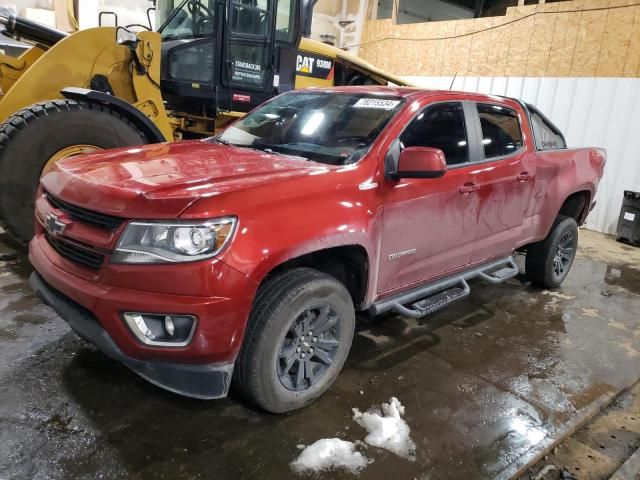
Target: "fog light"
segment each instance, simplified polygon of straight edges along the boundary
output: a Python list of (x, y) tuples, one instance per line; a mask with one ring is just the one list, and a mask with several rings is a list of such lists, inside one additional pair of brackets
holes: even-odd
[(172, 338), (175, 332), (175, 326), (171, 317), (172, 316), (166, 315), (164, 321), (164, 325), (166, 333)]
[(155, 346), (176, 347), (181, 347), (186, 345), (190, 342), (195, 330), (196, 322), (196, 317), (189, 315), (157, 314), (151, 314), (131, 312), (123, 313), (123, 318), (132, 332), (138, 340), (147, 345)]

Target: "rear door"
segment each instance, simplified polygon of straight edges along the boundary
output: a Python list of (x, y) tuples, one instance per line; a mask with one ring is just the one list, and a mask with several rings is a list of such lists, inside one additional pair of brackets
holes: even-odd
[(413, 146), (433, 147), (443, 150), (449, 171), (439, 179), (401, 179), (394, 182), (388, 181), (385, 199), (378, 293), (388, 292), (430, 279), (467, 265), (470, 261), (477, 217), (477, 196), (472, 193), (475, 175), (473, 163), (479, 159), (477, 145), (469, 140), (475, 138), (473, 118), (469, 110), (470, 102), (446, 102), (431, 103), (416, 114), (399, 138), (402, 148)]
[(522, 236), (523, 223), (533, 192), (536, 170), (535, 155), (527, 147), (526, 142), (532, 142), (523, 135), (523, 126), (526, 120), (519, 109), (502, 104), (477, 102), (475, 115), (476, 129), (480, 134), (478, 140), (481, 145), (482, 162), (476, 166), (476, 193), (478, 204), (478, 223), (471, 258), (472, 263), (480, 262), (501, 255), (509, 254)]

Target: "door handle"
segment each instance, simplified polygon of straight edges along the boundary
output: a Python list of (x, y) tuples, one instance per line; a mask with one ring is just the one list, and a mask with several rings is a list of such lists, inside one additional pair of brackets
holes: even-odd
[(524, 171), (525, 172), (522, 172), (516, 177), (517, 181), (522, 183), (526, 182), (530, 180), (531, 176), (528, 172)]
[(471, 182), (466, 182), (466, 183), (459, 187), (459, 192), (463, 194), (471, 193), (477, 190), (479, 188), (478, 187), (475, 183)]

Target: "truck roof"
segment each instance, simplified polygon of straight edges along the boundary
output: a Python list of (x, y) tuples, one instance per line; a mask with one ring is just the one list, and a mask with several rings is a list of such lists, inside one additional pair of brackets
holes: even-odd
[(422, 98), (432, 96), (450, 95), (458, 98), (462, 97), (464, 98), (483, 99), (495, 101), (502, 101), (509, 100), (519, 102), (518, 100), (496, 95), (450, 90), (427, 89), (425, 88), (401, 86), (383, 86), (377, 85), (375, 86), (343, 86), (323, 88), (322, 91), (349, 93), (355, 93), (372, 94), (396, 96), (407, 98), (412, 97), (418, 97)]

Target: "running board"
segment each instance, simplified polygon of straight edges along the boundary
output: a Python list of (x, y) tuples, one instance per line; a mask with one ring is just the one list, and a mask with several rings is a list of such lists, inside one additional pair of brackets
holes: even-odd
[(467, 281), (475, 278), (479, 278), (491, 284), (498, 284), (516, 276), (519, 271), (513, 257), (509, 256), (434, 282), (417, 288), (394, 297), (377, 302), (369, 308), (369, 312), (375, 315), (390, 311), (394, 311), (401, 315), (414, 318), (420, 318), (436, 311), (455, 301), (467, 297), (470, 293), (470, 287)]

